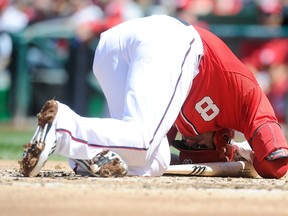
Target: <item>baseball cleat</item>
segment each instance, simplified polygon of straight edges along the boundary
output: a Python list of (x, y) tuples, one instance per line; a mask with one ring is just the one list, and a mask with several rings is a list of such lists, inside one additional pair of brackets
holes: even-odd
[(48, 158), (54, 151), (56, 147), (56, 133), (54, 121), (58, 110), (58, 103), (54, 100), (50, 100), (45, 103), (42, 109), (37, 115), (38, 121), (38, 126), (30, 142), (24, 145), (24, 150), (23, 157), (21, 161), (19, 161), (20, 167), (19, 172), (26, 177), (33, 177), (37, 176), (42, 168), (45, 164)]
[(128, 168), (126, 164), (120, 157), (120, 156), (113, 152), (109, 150), (103, 150), (103, 151), (97, 154), (94, 158), (90, 160), (70, 159), (78, 165), (80, 166), (79, 173), (77, 171), (77, 165), (73, 171), (77, 174), (86, 173), (89, 175), (97, 177), (122, 177), (126, 175), (127, 173)]

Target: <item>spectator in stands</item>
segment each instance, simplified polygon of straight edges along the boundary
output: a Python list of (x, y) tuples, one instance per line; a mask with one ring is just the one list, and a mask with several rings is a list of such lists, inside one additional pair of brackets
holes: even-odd
[(3, 32), (17, 32), (23, 29), (28, 23), (28, 18), (26, 14), (18, 8), (18, 4), (17, 0), (16, 2), (12, 4), (9, 0), (0, 0), (0, 31)]
[(12, 4), (9, 0), (0, 0), (0, 92), (5, 95), (5, 103), (1, 104), (0, 117), (1, 118), (9, 115), (8, 101), (9, 99), (8, 95), (8, 91), (11, 85), (11, 72), (9, 68), (13, 48), (13, 44), (11, 36), (11, 33), (16, 33), (20, 31), (27, 26), (28, 22), (28, 18), (25, 13), (22, 12), (19, 8), (18, 1), (16, 1)]
[(186, 21), (187, 23), (203, 27), (207, 29), (209, 28), (207, 22), (198, 20), (199, 15), (203, 16), (207, 15), (211, 13), (213, 9), (213, 1), (211, 0), (178, 0), (177, 3), (178, 1), (176, 8), (176, 17), (180, 18), (182, 20)]
[(98, 20), (84, 22), (77, 26), (76, 33), (78, 38), (83, 41), (88, 41), (95, 38), (97, 36), (102, 32), (126, 20), (133, 18), (140, 17), (144, 16), (139, 5), (138, 5), (132, 1), (128, 0), (106, 0), (108, 1), (100, 0), (93, 0), (94, 4), (95, 4), (101, 8), (104, 14), (103, 18)]

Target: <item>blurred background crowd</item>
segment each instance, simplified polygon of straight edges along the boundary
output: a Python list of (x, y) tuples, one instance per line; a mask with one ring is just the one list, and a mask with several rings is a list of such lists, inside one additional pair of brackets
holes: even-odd
[[(81, 115), (105, 115), (105, 102), (100, 90), (91, 75), (93, 54), (100, 33), (113, 26), (129, 19), (156, 14), (166, 14), (183, 19), (189, 23), (209, 29), (213, 32), (216, 27), (221, 34), (228, 25), (228, 35), (234, 32), (235, 36), (222, 38), (235, 53), (255, 74), (261, 86), (267, 95), (273, 106), (278, 120), (284, 125), (288, 123), (288, 32), (286, 28), (288, 21), (288, 0), (0, 0), (0, 121), (12, 119), (19, 115), (23, 117), (33, 115), (38, 112), (45, 100), (55, 97), (67, 103)], [(235, 32), (242, 28), (246, 32), (245, 26), (250, 26), (250, 33), (238, 35)], [(61, 30), (70, 32), (69, 36), (65, 34), (61, 35)], [(21, 82), (28, 82), (27, 87), (22, 88)], [(28, 96), (19, 96), (24, 90)], [(21, 50), (25, 48), (25, 54), (20, 56)], [(260, 33), (255, 26), (262, 27)], [(17, 106), (24, 111), (17, 112)], [(55, 37), (55, 28), (58, 33)], [(23, 73), (29, 74), (25, 77)]]

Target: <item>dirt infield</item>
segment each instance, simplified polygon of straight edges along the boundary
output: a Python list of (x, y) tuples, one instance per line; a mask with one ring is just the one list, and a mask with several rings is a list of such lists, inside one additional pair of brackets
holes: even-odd
[(48, 161), (39, 177), (31, 178), (21, 177), (18, 172), (19, 167), (16, 161), (0, 161), (0, 215), (4, 216), (65, 215), (81, 215), (85, 216), (94, 215), (135, 215), (139, 216), (148, 215), (174, 216), (179, 215), (227, 215), (240, 216), (251, 215), (255, 216), (260, 215), (288, 215), (288, 176), (279, 180), (257, 178), (253, 179), (237, 178), (195, 177), (171, 176), (164, 176), (155, 178), (141, 177), (107, 178), (101, 178), (81, 177), (73, 174), (66, 162)]

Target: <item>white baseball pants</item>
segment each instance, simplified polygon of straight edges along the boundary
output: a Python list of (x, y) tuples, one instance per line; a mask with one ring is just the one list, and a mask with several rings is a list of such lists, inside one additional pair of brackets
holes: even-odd
[(193, 78), (198, 74), (199, 57), (203, 55), (203, 48), (201, 40), (195, 29), (191, 26), (186, 26), (177, 20), (165, 15), (154, 16), (127, 21), (103, 33), (95, 53), (93, 71), (104, 92), (112, 118), (88, 118), (79, 116), (64, 104), (59, 103), (59, 109), (56, 120), (57, 136), (57, 147), (55, 153), (71, 158), (84, 159), (92, 159), (100, 150), (109, 149), (119, 154), (129, 167), (128, 175), (149, 176), (161, 176), (170, 163), (170, 150), (166, 135), (173, 124), (191, 87)]

